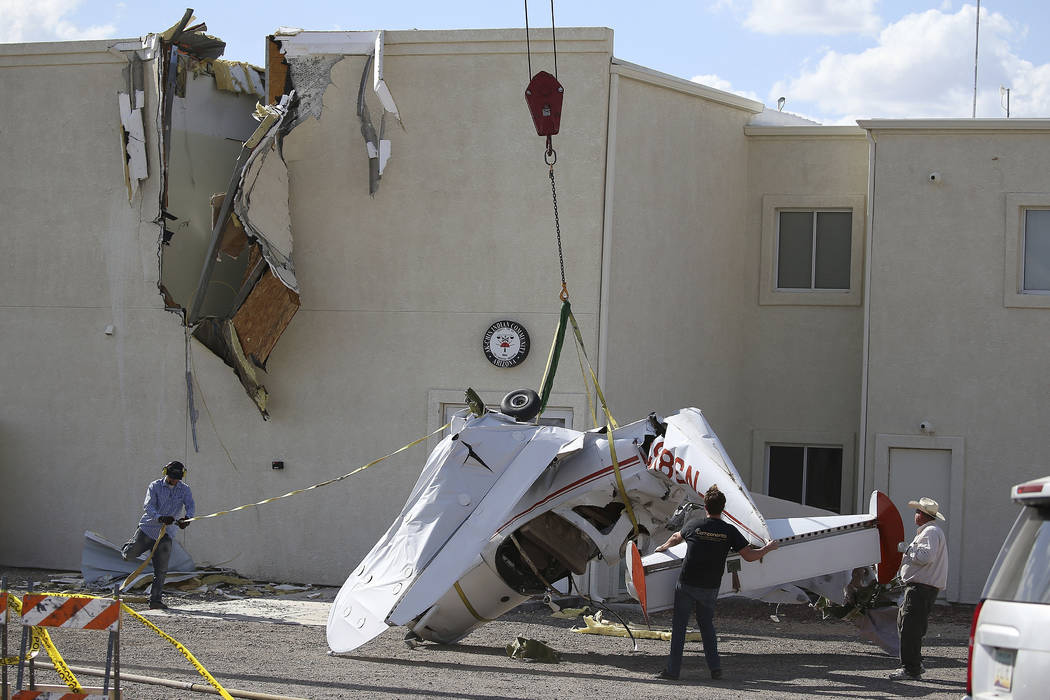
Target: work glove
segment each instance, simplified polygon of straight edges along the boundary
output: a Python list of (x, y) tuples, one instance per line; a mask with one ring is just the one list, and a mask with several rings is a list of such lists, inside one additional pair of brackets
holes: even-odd
[(173, 524), (175, 520), (173, 516), (158, 516), (158, 520), (162, 523), (169, 525)]
[(177, 521), (178, 526), (180, 529), (184, 529), (189, 526), (190, 522), (185, 518), (181, 519)]

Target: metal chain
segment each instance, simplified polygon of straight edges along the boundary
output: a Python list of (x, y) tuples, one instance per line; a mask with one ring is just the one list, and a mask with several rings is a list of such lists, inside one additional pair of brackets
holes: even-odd
[(560, 297), (565, 302), (568, 298), (568, 293), (565, 274), (564, 258), (563, 251), (560, 228), (560, 223), (554, 169), (554, 165), (557, 159), (557, 155), (553, 148), (548, 146), (545, 156), (545, 161), (549, 166), (549, 176), (551, 183), (552, 198), (557, 245), (562, 286)]

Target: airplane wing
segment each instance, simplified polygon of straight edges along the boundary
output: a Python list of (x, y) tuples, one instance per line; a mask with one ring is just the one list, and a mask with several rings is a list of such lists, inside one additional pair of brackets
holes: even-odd
[(568, 429), (519, 423), (501, 414), (491, 413), (466, 422), (461, 431), (442, 440), (432, 452), (402, 512), (373, 549), (347, 579), (332, 605), (327, 626), (328, 645), (336, 653), (347, 653), (382, 633), (389, 624), (403, 624), (428, 608), (465, 573), (515, 503), (559, 454), (565, 455), (582, 433)]

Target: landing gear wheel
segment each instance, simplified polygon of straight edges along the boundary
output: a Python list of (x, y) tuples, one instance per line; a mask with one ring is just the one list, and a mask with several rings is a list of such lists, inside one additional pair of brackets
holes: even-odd
[(525, 422), (534, 418), (540, 412), (541, 402), (539, 395), (533, 389), (520, 389), (508, 393), (501, 401), (501, 412), (521, 422)]

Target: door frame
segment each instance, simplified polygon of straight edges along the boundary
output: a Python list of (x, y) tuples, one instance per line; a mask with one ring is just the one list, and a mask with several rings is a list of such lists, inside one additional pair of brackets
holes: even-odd
[[(947, 508), (948, 517), (952, 517), (952, 526), (948, 533), (948, 580), (945, 595), (950, 602), (960, 601), (962, 562), (964, 555), (962, 543), (965, 524), (963, 506), (965, 471), (965, 439), (960, 436), (908, 435), (878, 433), (875, 437), (875, 471), (874, 480), (875, 488), (889, 495), (890, 450), (894, 448), (938, 450), (950, 451), (950, 468), (949, 502)], [(902, 513), (906, 536), (910, 531), (910, 519)], [(916, 499), (924, 494), (913, 494)]]

